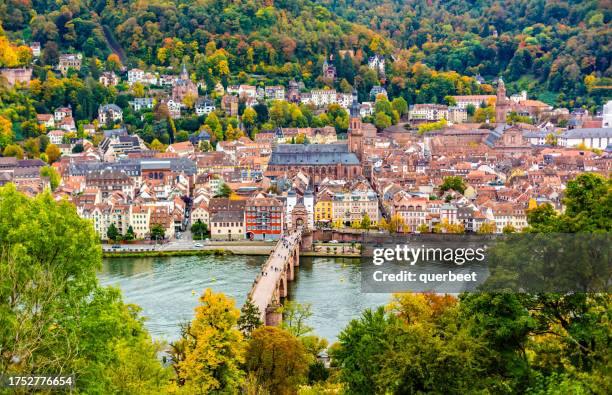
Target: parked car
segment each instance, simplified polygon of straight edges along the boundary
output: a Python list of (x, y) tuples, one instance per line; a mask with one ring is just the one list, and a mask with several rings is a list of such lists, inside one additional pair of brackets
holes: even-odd
[(116, 245), (116, 244), (111, 247), (114, 249), (118, 249), (122, 247), (120, 245)]
[(203, 244), (199, 243), (195, 243), (194, 246), (199, 248), (203, 247)]
[(337, 240), (331, 240), (330, 243), (335, 244), (340, 242)]

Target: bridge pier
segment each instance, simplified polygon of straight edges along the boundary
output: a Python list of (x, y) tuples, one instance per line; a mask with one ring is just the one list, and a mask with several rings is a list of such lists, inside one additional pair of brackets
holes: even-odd
[(265, 320), (264, 324), (267, 326), (279, 326), (282, 322), (282, 313), (279, 312), (280, 304), (269, 305), (266, 309), (265, 316)]
[(292, 263), (292, 259), (288, 259), (287, 263), (285, 265), (285, 271), (286, 277), (289, 281), (293, 281), (295, 277), (294, 265)]

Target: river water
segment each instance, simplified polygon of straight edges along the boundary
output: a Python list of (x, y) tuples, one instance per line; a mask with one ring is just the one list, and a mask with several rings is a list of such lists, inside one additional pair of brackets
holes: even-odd
[[(139, 258), (116, 258), (105, 260), (101, 271), (98, 276), (102, 284), (116, 286), (122, 290), (126, 302), (142, 306), (142, 314), (146, 319), (145, 325), (155, 339), (170, 341), (176, 340), (180, 336), (179, 323), (192, 320), (200, 293), (207, 288), (211, 288), (216, 292), (222, 292), (236, 301), (237, 308), (241, 306), (266, 257), (233, 255), (221, 257), (211, 256), (195, 257)], [(289, 298), (301, 303), (311, 303), (313, 314), (306, 323), (314, 328), (313, 333), (331, 342), (335, 341), (339, 333), (353, 318), (357, 318), (363, 310), (388, 303), (390, 299), (390, 294), (361, 293), (361, 280), (358, 261), (339, 258), (302, 258), (300, 260), (300, 267), (296, 270), (297, 278), (289, 287)]]

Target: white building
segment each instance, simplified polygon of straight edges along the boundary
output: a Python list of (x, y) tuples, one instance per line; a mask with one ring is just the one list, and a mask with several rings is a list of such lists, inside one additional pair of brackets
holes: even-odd
[(317, 107), (326, 107), (331, 104), (337, 103), (337, 94), (336, 90), (332, 89), (315, 89), (310, 92), (310, 103), (304, 103), (307, 104), (312, 104)]
[(438, 121), (442, 119), (447, 119), (448, 121), (449, 116), (448, 107), (444, 105), (436, 104), (416, 104), (411, 107), (409, 113), (409, 119), (412, 121)]
[(62, 144), (63, 140), (63, 138), (66, 132), (63, 130), (53, 130), (49, 132), (48, 131), (47, 135), (51, 144), (57, 145)]
[(377, 71), (379, 73), (384, 74), (385, 70), (385, 60), (383, 56), (377, 54), (369, 58), (368, 63), (368, 67), (373, 70)]
[(565, 147), (575, 147), (583, 144), (588, 148), (605, 149), (608, 145), (612, 144), (612, 127), (606, 127), (604, 128), (584, 128), (567, 130), (558, 136), (558, 145)]
[(105, 124), (118, 122), (122, 121), (122, 110), (115, 104), (107, 104), (99, 107), (98, 112), (98, 120), (99, 124), (103, 125)]
[(284, 87), (280, 86), (267, 86), (264, 91), (265, 97), (266, 99), (271, 100), (284, 100), (285, 98), (285, 91)]
[(57, 123), (67, 117), (72, 117), (72, 109), (69, 107), (59, 107), (61, 108), (57, 108), (54, 112), (54, 118)]
[(140, 98), (134, 98), (134, 100), (129, 102), (129, 104), (133, 109), (133, 110), (137, 112), (146, 109), (152, 109), (153, 107), (153, 98), (142, 97)]
[(609, 100), (603, 107), (603, 114), (602, 127), (605, 128), (612, 128), (612, 100)]
[(128, 84), (131, 85), (137, 82), (141, 82), (144, 76), (144, 71), (140, 69), (136, 68), (135, 68), (128, 71)]
[(202, 98), (198, 99), (195, 105), (195, 111), (198, 116), (207, 115), (215, 111), (216, 107), (213, 100), (206, 98)]

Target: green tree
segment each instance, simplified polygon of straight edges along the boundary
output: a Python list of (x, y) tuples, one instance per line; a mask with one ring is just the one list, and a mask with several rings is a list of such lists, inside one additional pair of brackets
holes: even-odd
[(234, 301), (221, 293), (214, 294), (211, 289), (207, 289), (200, 298), (200, 304), (196, 309), (196, 316), (175, 347), (183, 350), (183, 355), (180, 360), (174, 360), (180, 385), (188, 393), (237, 393), (244, 378), (244, 372), (239, 368), (244, 361), (245, 346), (242, 333), (236, 328), (240, 312), (234, 306)]
[(61, 181), (61, 177), (59, 173), (51, 166), (44, 166), (40, 168), (40, 176), (43, 177), (49, 177), (50, 186), (52, 191), (53, 191), (60, 185)]
[(361, 229), (369, 229), (371, 225), (371, 220), (368, 214), (366, 213), (364, 213), (360, 225)]
[(199, 240), (204, 239), (204, 236), (208, 234), (208, 227), (206, 223), (204, 223), (199, 219), (194, 223), (192, 224), (191, 228), (191, 232), (194, 238)]
[(476, 107), (472, 104), (468, 104), (466, 107), (466, 111), (468, 116), (474, 116), (474, 115), (476, 111)]
[(217, 116), (214, 112), (211, 112), (207, 117), (205, 121), (205, 125), (207, 125), (219, 141), (223, 140), (223, 129), (221, 124)]
[(107, 230), (107, 235), (108, 239), (114, 242), (120, 237), (119, 231), (118, 230), (114, 223), (111, 223)]
[(338, 335), (339, 347), (332, 350), (331, 357), (341, 366), (340, 373), (340, 379), (347, 387), (347, 392), (355, 394), (369, 394), (380, 393), (381, 389), (376, 387), (375, 376), (382, 371), (384, 362), (383, 355), (391, 345), (387, 343), (387, 334), (390, 326), (396, 325), (396, 317), (385, 315), (383, 306), (374, 311), (369, 309), (364, 311), (359, 319), (352, 320), (344, 330)]
[(124, 240), (129, 241), (133, 240), (136, 238), (135, 233), (132, 226), (130, 225), (127, 230), (125, 235), (123, 237)]
[(398, 98), (394, 98), (391, 104), (392, 104), (393, 111), (394, 110), (398, 113), (400, 117), (404, 115), (408, 112), (408, 104), (404, 98), (402, 97), (396, 97)]
[(219, 192), (214, 196), (217, 197), (223, 197), (227, 198), (228, 197), (232, 194), (232, 190), (226, 183), (222, 183), (219, 189)]
[(253, 331), (261, 326), (262, 326), (261, 316), (258, 307), (253, 304), (250, 298), (249, 298), (242, 307), (240, 317), (237, 322), (239, 330), (241, 331), (246, 338), (250, 338)]
[(170, 378), (168, 373), (157, 360), (159, 345), (152, 343), (138, 315), (137, 307), (123, 304), (119, 290), (99, 287), (96, 274), (102, 263), (98, 238), (90, 222), (79, 217), (73, 205), (65, 200), (56, 203), (50, 193), (45, 192), (31, 199), (18, 192), (11, 184), (0, 189), (0, 241), (3, 253), (0, 257), (0, 341), (3, 351), (0, 355), (0, 371), (16, 374), (36, 374), (66, 371), (76, 374), (78, 390), (87, 393), (162, 393)]
[(306, 321), (313, 315), (310, 304), (303, 304), (293, 301), (286, 300), (283, 305), (278, 311), (283, 314), (282, 328), (286, 330), (294, 336), (299, 337), (312, 332), (313, 328), (307, 325), (306, 326)]
[(374, 119), (374, 123), (376, 127), (379, 131), (384, 129), (392, 125), (392, 119), (388, 115), (383, 112), (378, 112), (377, 114), (376, 112)]
[(263, 326), (253, 331), (252, 336), (248, 343), (245, 364), (247, 372), (252, 372), (261, 386), (272, 394), (288, 394), (295, 393), (298, 385), (306, 380), (306, 374), (308, 370), (308, 355), (302, 343), (290, 333), (277, 327)]
[(150, 235), (152, 239), (157, 240), (163, 240), (165, 237), (165, 228), (160, 224), (152, 224), (151, 228), (150, 229)]
[(443, 182), (438, 189), (442, 192), (445, 192), (449, 190), (453, 190), (462, 194), (465, 192), (466, 186), (463, 180), (460, 176), (449, 176), (444, 177)]

